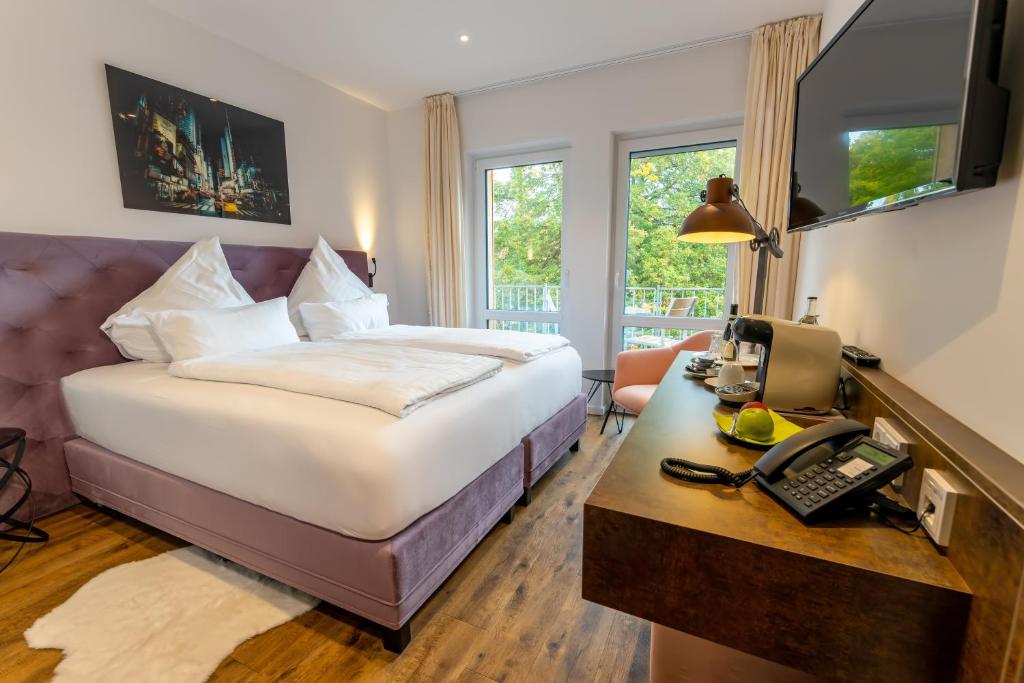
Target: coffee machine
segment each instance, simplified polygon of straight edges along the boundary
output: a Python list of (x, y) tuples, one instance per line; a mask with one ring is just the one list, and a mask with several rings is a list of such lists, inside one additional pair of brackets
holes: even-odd
[(756, 379), (759, 384), (757, 399), (773, 410), (823, 415), (832, 409), (840, 377), (842, 346), (838, 333), (828, 328), (764, 316), (741, 316), (733, 324), (733, 337), (736, 341), (757, 344), (761, 347)]

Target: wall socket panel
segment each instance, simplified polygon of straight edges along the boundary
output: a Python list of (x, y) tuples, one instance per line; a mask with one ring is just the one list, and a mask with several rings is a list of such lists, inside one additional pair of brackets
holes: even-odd
[[(938, 470), (924, 468), (917, 509), (917, 513), (923, 527), (936, 544), (943, 547), (948, 546), (956, 504), (960, 494), (948, 479)], [(935, 509), (930, 513), (924, 513), (931, 502)]]
[[(912, 440), (908, 437), (892, 422), (884, 418), (879, 417), (875, 419), (872, 432), (872, 438), (896, 450), (903, 452), (909, 452)], [(891, 486), (895, 492), (900, 493), (902, 489), (905, 475), (902, 474), (892, 481)]]

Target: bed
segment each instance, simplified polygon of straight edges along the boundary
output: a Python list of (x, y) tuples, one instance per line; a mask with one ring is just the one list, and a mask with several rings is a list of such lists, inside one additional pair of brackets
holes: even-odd
[(200, 381), (169, 376), (165, 364), (138, 361), (83, 370), (63, 380), (67, 408), (80, 437), (141, 463), (303, 521), (364, 540), (388, 539), (456, 494), (521, 443), (521, 439), (574, 399), (579, 392), (580, 357), (568, 347), (526, 364), (509, 363), (493, 377), (433, 401), (401, 419), (367, 406), (255, 385)]
[[(122, 512), (304, 590), (384, 626), (386, 647), (400, 651), (409, 640), (408, 620), (498, 520), (510, 514), (511, 507), (579, 438), (585, 426), (585, 402), (579, 394), (579, 357), (570, 351), (522, 365), (508, 364), (499, 375), (428, 405), (400, 421), (368, 408), (310, 396), (294, 395), (263, 387), (232, 385), (210, 388), (203, 401), (189, 396), (197, 382), (169, 377), (153, 364), (124, 362), (97, 328), (106, 315), (153, 282), (190, 245), (181, 243), (0, 233), (0, 422), (27, 426), (31, 438), (27, 463), (38, 486), (33, 494), (37, 514), (55, 511), (83, 497)], [(309, 250), (225, 245), (223, 249), (235, 276), (258, 301), (288, 294)], [(366, 278), (366, 254), (339, 251), (354, 272)], [(285, 467), (280, 454), (300, 451), (300, 465)], [(309, 496), (289, 496), (288, 492), (313, 488)], [(377, 424), (377, 438), (367, 438), (369, 424)], [(58, 383), (67, 375), (67, 402)]]

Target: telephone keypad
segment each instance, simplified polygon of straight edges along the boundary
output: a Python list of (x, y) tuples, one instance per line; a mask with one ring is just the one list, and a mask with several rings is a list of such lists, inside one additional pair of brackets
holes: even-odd
[(794, 499), (802, 502), (805, 507), (812, 508), (834, 495), (838, 495), (846, 487), (871, 474), (877, 468), (873, 467), (854, 477), (847, 477), (835, 468), (833, 460), (843, 461), (850, 459), (844, 453), (808, 468), (782, 485), (782, 489), (788, 492)]

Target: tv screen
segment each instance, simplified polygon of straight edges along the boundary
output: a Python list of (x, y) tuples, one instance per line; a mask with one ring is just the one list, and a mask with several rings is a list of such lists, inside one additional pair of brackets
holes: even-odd
[[(875, 211), (901, 208), (925, 199), (994, 183), (995, 168), (979, 168), (973, 156), (982, 150), (964, 147), (977, 135), (972, 129), (999, 123), (972, 116), (972, 102), (973, 94), (970, 81), (988, 78), (996, 89), (990, 63), (971, 62), (974, 45), (1001, 44), (1001, 34), (992, 37), (994, 24), (1000, 26), (999, 2), (987, 0), (873, 0), (867, 2), (803, 75), (797, 86), (797, 109), (794, 141), (789, 230), (809, 229)], [(1000, 127), (996, 163), (1001, 152), (1002, 131)], [(998, 65), (998, 53), (985, 57)]]

